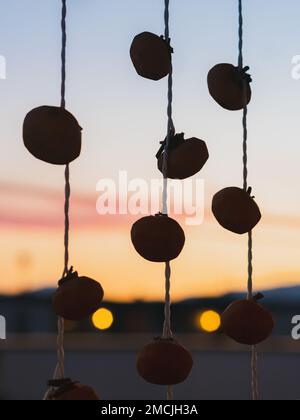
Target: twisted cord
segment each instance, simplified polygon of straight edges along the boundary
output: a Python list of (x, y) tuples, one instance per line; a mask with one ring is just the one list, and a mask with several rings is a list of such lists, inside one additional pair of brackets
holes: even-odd
[[(247, 119), (248, 114), (247, 99), (247, 81), (243, 78), (243, 95), (244, 99), (243, 116), (242, 122), (243, 126), (243, 187), (246, 192), (248, 189), (248, 155), (247, 142), (248, 138)], [(238, 0), (239, 6), (239, 47), (238, 68), (241, 73), (243, 69), (243, 13), (242, 0)]]
[[(71, 194), (70, 181), (70, 175), (69, 164), (67, 164), (65, 168), (65, 197), (64, 212), (65, 218), (64, 241), (64, 268), (62, 277), (66, 276), (69, 270), (68, 266), (69, 264), (69, 229), (70, 225), (69, 220), (70, 194)], [(66, 88), (66, 44), (67, 40), (66, 27), (66, 23), (67, 9), (66, 0), (62, 0), (62, 16), (61, 21), (62, 39), (61, 62), (61, 107), (65, 109), (66, 102), (65, 98)], [(64, 358), (64, 319), (60, 316), (58, 320), (57, 353), (58, 361), (54, 376), (55, 379), (61, 379), (65, 377)]]
[(66, 87), (65, 89), (66, 81), (66, 46), (67, 40), (66, 27), (66, 23), (67, 9), (66, 0), (62, 0), (62, 16), (61, 20), (62, 40), (61, 61), (61, 107), (65, 109), (65, 99)]
[(252, 346), (251, 358), (251, 362), (252, 380), (251, 378), (252, 384), (252, 397), (253, 401), (258, 401), (259, 399), (259, 392), (258, 373), (258, 355), (257, 348), (256, 346)]
[[(247, 118), (248, 114), (247, 99), (247, 81), (243, 78), (243, 89), (244, 103), (242, 123), (243, 127), (243, 187), (246, 192), (248, 192), (248, 139)], [(251, 354), (251, 377), (252, 397), (254, 401), (259, 399), (258, 370), (258, 360), (257, 347), (252, 345)], [(249, 300), (253, 299), (253, 241), (252, 230), (248, 234), (248, 298)], [(238, 67), (241, 72), (243, 69), (243, 7), (242, 0), (238, 0), (239, 18), (239, 48)]]
[[(164, 151), (163, 168), (164, 185), (163, 188), (163, 214), (168, 215), (168, 155), (171, 136), (175, 134), (175, 129), (172, 115), (173, 113), (173, 109), (172, 105), (173, 99), (173, 69), (172, 58), (171, 56), (170, 65), (170, 70), (168, 78), (168, 94), (167, 117), (168, 117), (166, 142)], [(165, 40), (170, 47), (171, 52), (171, 45), (169, 23), (170, 16), (169, 11), (169, 0), (165, 0), (165, 10), (164, 14), (165, 26)]]
[(171, 270), (170, 263), (168, 262), (166, 263), (165, 276), (166, 281), (165, 286), (165, 318), (163, 332), (163, 338), (164, 338), (168, 339), (173, 337), (172, 331), (171, 328), (171, 299), (170, 294), (171, 282), (170, 284)]
[(243, 84), (244, 87), (243, 90), (245, 98), (244, 99), (243, 120), (242, 122), (243, 126), (243, 187), (246, 192), (248, 189), (248, 147), (247, 143), (248, 139), (247, 118), (248, 114), (247, 99), (247, 83), (244, 79)]
[(242, 0), (238, 0), (239, 16), (239, 51), (238, 64), (239, 70), (242, 70), (243, 68), (243, 9)]
[[(247, 81), (243, 79), (243, 88), (244, 102), (242, 123), (243, 129), (243, 187), (246, 192), (248, 191), (248, 136), (247, 119), (248, 115), (247, 98)], [(248, 299), (252, 299), (253, 295), (253, 243), (252, 232), (248, 232)], [(242, 0), (239, 0), (239, 69), (242, 70), (243, 68), (243, 17)]]
[(167, 400), (169, 401), (173, 401), (174, 399), (174, 389), (172, 385), (169, 385), (167, 389)]
[[(69, 264), (69, 218), (70, 196), (71, 192), (70, 183), (70, 177), (69, 164), (67, 164), (65, 168), (65, 196), (64, 213), (65, 217), (64, 240), (64, 267), (62, 277), (66, 276), (69, 270), (68, 266)], [(62, 0), (61, 28), (62, 34), (61, 64), (61, 108), (65, 109), (66, 103), (65, 97), (66, 91), (66, 50), (67, 38), (66, 27), (67, 7), (66, 0)], [(63, 379), (65, 376), (65, 370), (64, 363), (65, 359), (64, 344), (64, 320), (62, 317), (58, 317), (57, 330), (58, 328), (57, 343), (57, 364), (55, 369), (53, 379)], [(44, 396), (44, 400), (52, 399), (55, 391), (54, 387), (50, 387)]]
[[(173, 85), (172, 70), (172, 59), (171, 61), (171, 69), (169, 74), (168, 83), (168, 101), (167, 114), (168, 118), (167, 133), (166, 143), (164, 152), (163, 173), (164, 180), (163, 201), (163, 214), (168, 215), (168, 197), (167, 193), (168, 183), (168, 153), (170, 141), (170, 138), (174, 129), (174, 126), (172, 116), (172, 106), (173, 94), (172, 89)], [(170, 263), (167, 261), (165, 269), (165, 317), (164, 326), (163, 337), (168, 338), (172, 337), (171, 328), (171, 311), (170, 288), (170, 282), (171, 272)], [(165, 11), (164, 15), (165, 23), (165, 38), (166, 42), (170, 45), (169, 15), (169, 0), (165, 0)]]
[(65, 378), (64, 357), (65, 359), (64, 346), (64, 319), (60, 317), (58, 319), (58, 326), (57, 347), (57, 353), (58, 361), (56, 369), (54, 375), (54, 379), (61, 379)]
[[(168, 117), (166, 142), (164, 151), (163, 170), (163, 176), (164, 180), (163, 185), (163, 214), (168, 216), (168, 154), (171, 137), (175, 134), (175, 129), (172, 115), (173, 111), (172, 107), (173, 97), (173, 72), (172, 57), (171, 55), (170, 64), (170, 70), (168, 78), (168, 96), (167, 117)], [(171, 299), (170, 292), (171, 284), (170, 280), (171, 276), (171, 271), (170, 262), (166, 262), (165, 273), (165, 302), (164, 317), (163, 338), (168, 339), (173, 337), (171, 329)], [(171, 46), (169, 22), (170, 18), (169, 7), (169, 0), (165, 0), (165, 9), (164, 13), (165, 29), (165, 40), (168, 44), (170, 48), (170, 55), (171, 53)], [(167, 400), (171, 401), (174, 399), (173, 388), (170, 384), (167, 389)]]
[(253, 239), (252, 232), (251, 230), (248, 234), (248, 300), (252, 300), (253, 298)]
[[(64, 207), (65, 217), (65, 225), (64, 244), (65, 248), (64, 263), (64, 268), (63, 272), (62, 277), (66, 276), (69, 270), (69, 218), (70, 196), (71, 191), (70, 184), (70, 177), (69, 164), (67, 164), (65, 170), (65, 203)], [(65, 377), (64, 358), (65, 360), (64, 343), (64, 320), (62, 317), (58, 317), (58, 322), (57, 351), (57, 357), (58, 361), (56, 369), (54, 375), (54, 379), (62, 379)]]
[[(69, 164), (67, 164), (65, 170), (65, 197), (64, 212), (65, 218), (64, 241), (64, 246), (65, 250), (64, 255), (64, 268), (62, 277), (66, 276), (69, 270), (69, 229), (70, 225), (69, 220), (70, 194), (71, 194), (70, 181), (70, 175)], [(61, 107), (65, 109), (66, 101), (65, 97), (66, 89), (66, 41), (67, 43), (66, 25), (67, 7), (66, 0), (62, 0), (62, 16), (61, 21), (62, 39), (61, 62)], [(61, 379), (65, 377), (64, 358), (64, 319), (59, 316), (58, 321), (57, 353), (58, 358), (58, 362), (55, 373), (55, 379)]]
[(69, 164), (67, 164), (65, 170), (65, 202), (64, 207), (65, 223), (64, 244), (65, 251), (64, 256), (64, 268), (62, 277), (63, 277), (68, 274), (69, 270), (69, 236), (70, 224), (69, 219), (70, 197), (71, 193), (70, 178), (70, 173)]

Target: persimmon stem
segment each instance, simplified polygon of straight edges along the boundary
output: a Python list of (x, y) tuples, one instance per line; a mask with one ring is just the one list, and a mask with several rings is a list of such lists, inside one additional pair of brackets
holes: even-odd
[(254, 301), (257, 302), (263, 299), (264, 299), (264, 295), (261, 293), (257, 293), (259, 294), (256, 294), (253, 298)]

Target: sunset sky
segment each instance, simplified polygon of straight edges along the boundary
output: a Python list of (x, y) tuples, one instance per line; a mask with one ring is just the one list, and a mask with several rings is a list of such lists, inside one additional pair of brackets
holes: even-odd
[[(150, 263), (141, 259), (133, 249), (130, 239), (131, 224), (140, 216), (100, 216), (96, 211), (98, 181), (104, 178), (117, 180), (119, 171), (127, 171), (129, 180), (139, 178), (149, 181), (161, 177), (156, 168), (155, 154), (166, 133), (166, 79), (156, 83), (138, 77), (130, 61), (129, 50), (133, 36), (145, 30), (163, 34), (163, 0), (69, 0), (68, 23), (67, 107), (77, 118), (83, 129), (83, 147), (81, 157), (71, 165), (72, 198), (71, 219), (71, 262), (80, 273), (94, 278), (102, 283), (108, 300), (161, 299), (164, 293), (163, 265)], [(58, 105), (60, 92), (60, 0), (11, 0), (1, 4), (0, 53), (7, 61), (7, 80), (0, 80), (0, 127), (2, 150), (0, 157), (0, 293), (10, 293), (55, 286), (63, 267), (63, 168), (46, 164), (35, 159), (27, 152), (22, 141), (22, 123), (27, 112), (40, 105)], [(205, 221), (201, 226), (185, 227), (183, 218), (177, 218), (185, 229), (187, 241), (184, 251), (172, 265), (172, 294), (174, 299), (213, 295), (246, 288), (246, 236), (240, 237), (223, 230), (214, 219), (210, 211), (212, 196), (221, 188), (242, 183), (242, 147), (241, 112), (231, 113), (220, 108), (209, 96), (206, 81), (208, 70), (219, 62), (237, 62), (237, 0), (171, 0), (171, 31), (174, 50), (174, 118), (177, 131), (206, 140), (211, 158), (197, 178), (205, 181)], [(300, 169), (300, 82), (292, 78), (292, 57), (300, 54), (300, 2), (295, 0), (279, 1), (245, 0), (245, 64), (250, 64), (253, 81), (253, 99), (249, 107), (249, 182), (263, 214), (263, 220), (254, 233), (255, 286), (257, 290), (300, 283), (299, 247), (300, 243), (300, 196), (299, 191)]]

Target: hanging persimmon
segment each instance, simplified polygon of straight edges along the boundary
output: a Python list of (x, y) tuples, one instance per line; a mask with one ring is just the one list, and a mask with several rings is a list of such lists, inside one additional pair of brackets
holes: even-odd
[(159, 385), (176, 385), (185, 381), (191, 372), (193, 365), (193, 360), (189, 351), (173, 338), (167, 339), (161, 338), (157, 338), (143, 348), (138, 355), (137, 362), (137, 369), (140, 376), (146, 381), (152, 384)]
[(99, 401), (100, 399), (96, 392), (93, 388), (71, 380), (72, 379), (65, 379), (61, 380), (53, 380), (49, 381), (48, 385), (57, 388), (51, 396), (51, 400), (62, 401)]
[(251, 194), (252, 191), (250, 187), (247, 191), (237, 187), (230, 187), (222, 190), (213, 197), (212, 210), (214, 215), (221, 226), (228, 230), (238, 234), (244, 234), (251, 231), (259, 222), (261, 219), (261, 213), (259, 208)]
[(160, 80), (169, 74), (171, 70), (171, 53), (172, 51), (168, 43), (161, 37), (149, 32), (143, 32), (135, 37), (130, 48), (130, 54), (132, 62), (138, 74), (142, 77), (156, 81)]
[(131, 232), (131, 236), (132, 242), (137, 252), (144, 258), (152, 262), (168, 262), (177, 258), (183, 249), (185, 242), (185, 235), (183, 230), (179, 224), (173, 219), (160, 213), (154, 216), (145, 217), (137, 221), (133, 226)]
[[(205, 141), (196, 138), (184, 139), (184, 132), (170, 137), (168, 150), (167, 169), (167, 178), (183, 180), (195, 175), (203, 168), (209, 157), (209, 153)], [(162, 145), (157, 155), (158, 163), (158, 169), (164, 174), (164, 159), (166, 139), (162, 144)]]
[(250, 345), (256, 345), (266, 340), (272, 333), (274, 326), (274, 321), (271, 313), (257, 302), (264, 297), (260, 294), (249, 300), (238, 300), (229, 306), (222, 315), (222, 328), (224, 333), (229, 337), (241, 344)]
[[(252, 80), (250, 75), (247, 72), (250, 67), (246, 67), (241, 70), (233, 65), (229, 64), (218, 64), (209, 71), (208, 76), (208, 86), (210, 94), (217, 103), (224, 108), (231, 111), (236, 111), (244, 108), (245, 100), (248, 105), (252, 96), (250, 84)], [(246, 85), (246, 91), (244, 88)]]
[(60, 280), (59, 286), (54, 295), (52, 301), (54, 309), (57, 315), (67, 320), (76, 321), (89, 317), (100, 308), (104, 295), (103, 289), (99, 283), (92, 279), (85, 277), (79, 277), (77, 272), (74, 272), (72, 267), (67, 276)]
[(23, 128), (23, 137), (24, 143), (29, 152), (38, 159), (51, 164), (64, 165), (74, 161), (80, 155), (81, 149), (81, 133), (82, 129), (73, 115), (62, 107), (47, 106), (44, 106), (31, 110), (27, 115), (24, 121)]

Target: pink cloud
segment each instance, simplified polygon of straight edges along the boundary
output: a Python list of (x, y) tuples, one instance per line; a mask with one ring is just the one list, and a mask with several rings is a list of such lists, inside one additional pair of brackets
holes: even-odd
[[(20, 185), (2, 182), (0, 185), (0, 224), (5, 226), (10, 225), (26, 228), (44, 228), (61, 229), (64, 222), (63, 208), (64, 202), (63, 192), (59, 192), (54, 190), (41, 188), (36, 186)], [(71, 223), (78, 228), (118, 228), (126, 225), (130, 222), (130, 218), (126, 216), (113, 216), (109, 215), (101, 216), (96, 212), (96, 203), (97, 195), (90, 195), (74, 192), (73, 191), (71, 199), (71, 208), (70, 213)]]
[[(3, 226), (16, 226), (21, 228), (40, 229), (42, 228), (61, 229), (64, 223), (63, 208), (64, 198), (63, 193), (56, 190), (47, 189), (36, 186), (15, 184), (6, 182), (0, 182), (0, 224)], [(114, 215), (107, 215), (101, 216), (96, 212), (97, 191), (93, 194), (88, 194), (72, 192), (70, 216), (72, 225), (77, 228), (90, 229), (119, 229), (126, 228), (138, 218), (138, 216)], [(300, 216), (273, 214), (263, 214), (263, 222), (265, 226), (292, 228), (300, 228)], [(205, 208), (206, 221), (211, 222), (213, 218), (210, 208)], [(185, 216), (175, 217), (182, 220)]]

